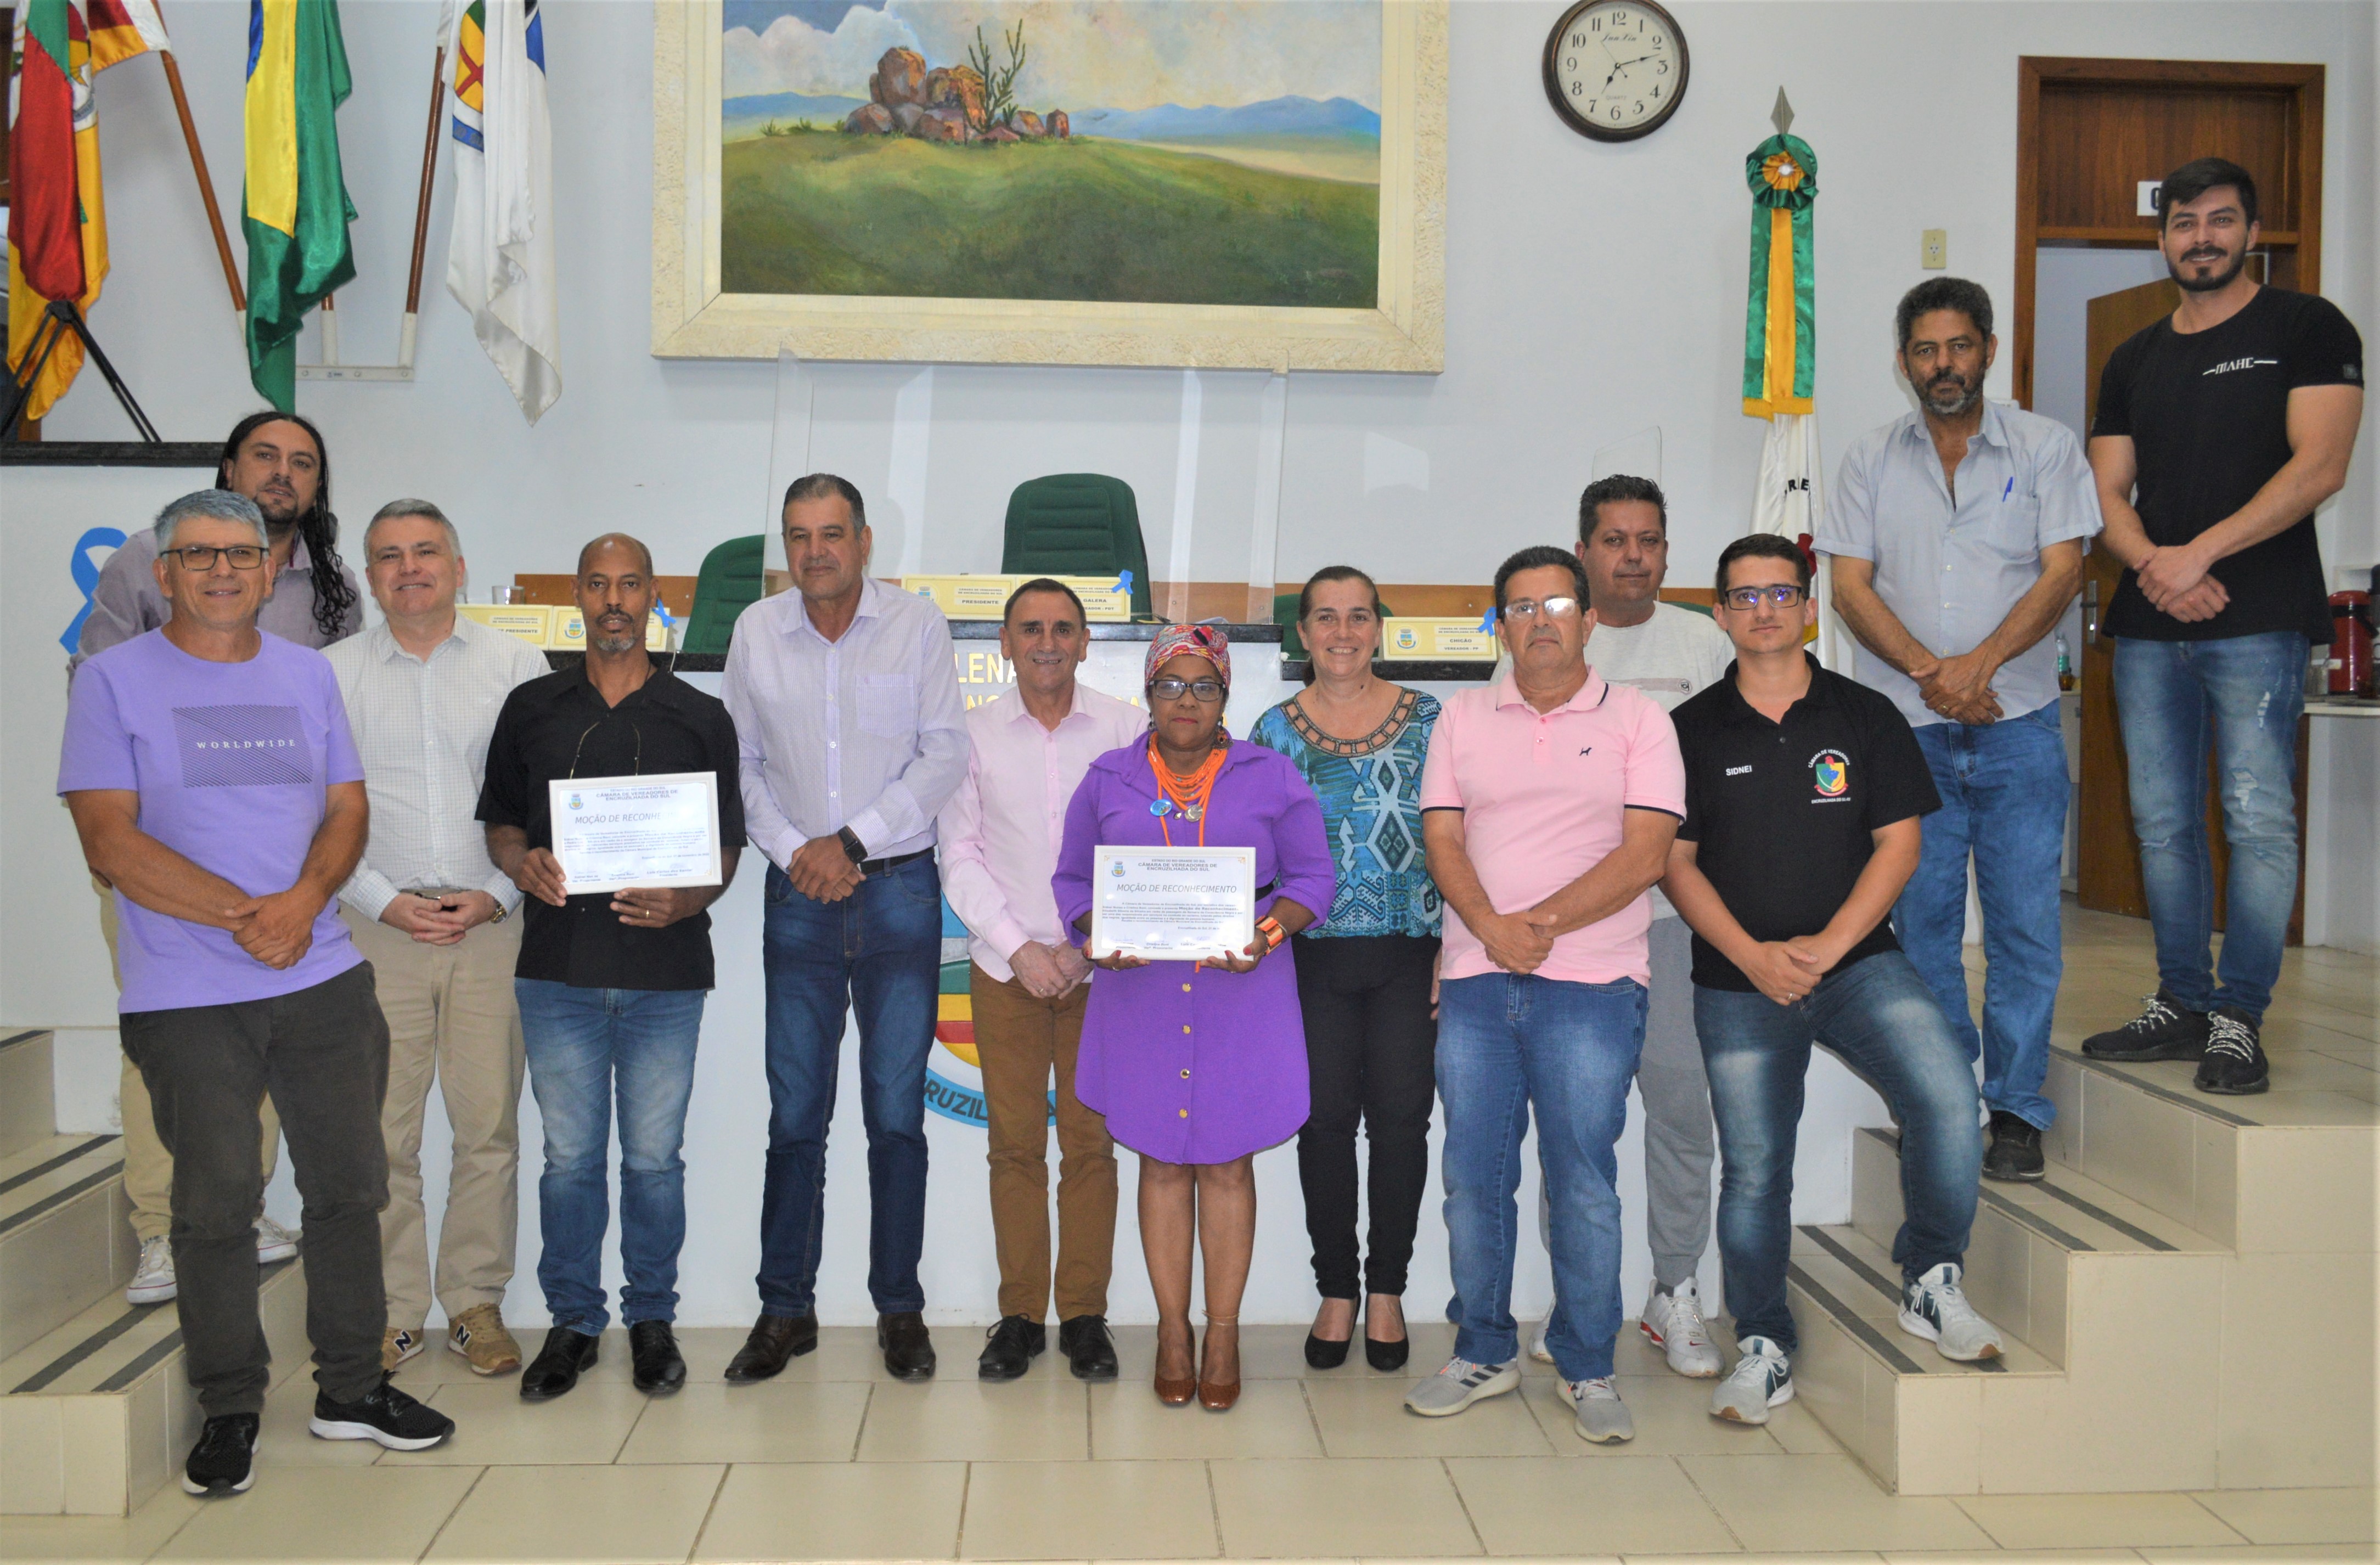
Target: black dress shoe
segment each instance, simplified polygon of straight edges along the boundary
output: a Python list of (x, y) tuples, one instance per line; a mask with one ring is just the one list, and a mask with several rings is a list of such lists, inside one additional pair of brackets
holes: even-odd
[(1045, 1326), (1021, 1316), (1003, 1316), (987, 1334), (987, 1343), (978, 1360), (978, 1376), (981, 1379), (1002, 1381), (1016, 1379), (1026, 1374), (1032, 1358), (1046, 1351), (1047, 1336)]
[(1087, 1381), (1111, 1381), (1118, 1377), (1119, 1366), (1112, 1338), (1103, 1315), (1087, 1314), (1061, 1322), (1058, 1337), (1061, 1350), (1067, 1355), (1072, 1375)]
[(936, 1355), (920, 1312), (904, 1312), (880, 1316), (878, 1326), (879, 1342), (888, 1372), (897, 1378), (907, 1380), (929, 1379), (935, 1373)]
[(657, 1319), (630, 1323), (628, 1332), (634, 1384), (638, 1390), (664, 1395), (680, 1389), (686, 1381), (686, 1368), (670, 1324)]
[(745, 1342), (725, 1368), (724, 1377), (730, 1384), (747, 1384), (768, 1379), (780, 1374), (791, 1358), (808, 1353), (817, 1348), (819, 1325), (814, 1312), (798, 1317), (762, 1314), (756, 1321)]
[(600, 1338), (565, 1327), (551, 1328), (539, 1353), (523, 1371), (519, 1394), (526, 1401), (543, 1401), (560, 1397), (574, 1389), (581, 1373), (597, 1363)]

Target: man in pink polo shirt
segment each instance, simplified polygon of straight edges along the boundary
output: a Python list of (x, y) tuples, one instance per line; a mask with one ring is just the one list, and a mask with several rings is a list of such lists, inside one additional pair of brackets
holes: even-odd
[(1439, 1417), (1518, 1388), (1519, 1335), (1510, 1306), (1524, 1135), (1534, 1109), (1549, 1204), (1557, 1304), (1547, 1338), (1583, 1438), (1598, 1443), (1633, 1438), (1633, 1422), (1611, 1380), (1619, 1326), (1621, 1227), (1615, 1152), (1644, 1037), (1649, 973), (1647, 891), (1659, 878), (1684, 807), (1684, 776), (1674, 731), (1665, 711), (1642, 691), (1596, 677), (1583, 653), (1594, 623), (1584, 568), (1571, 552), (1539, 545), (1513, 554), (1497, 572), (1494, 596), (1512, 674), (1449, 702), (1433, 734), (1420, 791), (1428, 867), (1446, 904), (1437, 1071), (1446, 1125), (1442, 1171), (1458, 1331), (1452, 1360), (1406, 1395), (1411, 1412)]
[(1051, 886), (1067, 807), (1093, 759), (1144, 737), (1148, 714), (1128, 703), (1077, 685), (1076, 670), (1089, 651), (1087, 615), (1079, 598), (1062, 583), (1045, 577), (1022, 584), (1006, 602), (1000, 649), (1014, 669), (1015, 689), (966, 713), (970, 752), (965, 775), (937, 819), (945, 897), (970, 931), (970, 995), (984, 1088), (1001, 1315), (978, 1362), (981, 1379), (1016, 1379), (1046, 1347), (1045, 1314), (1053, 1298), (1046, 1143), (1053, 1071), (1060, 1159), (1055, 1296), (1060, 1345), (1077, 1378), (1112, 1380), (1119, 1370), (1105, 1316), (1118, 1189), (1116, 1161), (1104, 1118), (1075, 1098), (1075, 1073), (1091, 966), (1063, 931)]

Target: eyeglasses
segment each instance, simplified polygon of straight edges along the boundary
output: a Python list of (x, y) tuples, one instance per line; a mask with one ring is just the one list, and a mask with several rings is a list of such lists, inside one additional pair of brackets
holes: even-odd
[(264, 563), (268, 551), (263, 547), (244, 544), (222, 547), (197, 545), (186, 546), (164, 551), (177, 558), (185, 569), (193, 573), (212, 571), (219, 556), (227, 559), (233, 568), (244, 571), (257, 569)]
[(1564, 620), (1573, 617), (1580, 612), (1579, 601), (1571, 597), (1553, 597), (1540, 601), (1518, 601), (1508, 603), (1502, 612), (1502, 617), (1511, 621), (1524, 623), (1534, 620), (1542, 613), (1548, 621)]
[(1724, 595), (1724, 600), (1730, 608), (1742, 612), (1753, 612), (1765, 601), (1780, 609), (1791, 608), (1800, 603), (1805, 596), (1803, 588), (1789, 584), (1778, 584), (1765, 587), (1747, 587), (1730, 589)]
[(1226, 688), (1221, 682), (1211, 679), (1190, 681), (1171, 677), (1163, 677), (1151, 681), (1148, 688), (1151, 695), (1165, 700), (1177, 700), (1186, 692), (1195, 696), (1200, 703), (1216, 704), (1224, 698)]

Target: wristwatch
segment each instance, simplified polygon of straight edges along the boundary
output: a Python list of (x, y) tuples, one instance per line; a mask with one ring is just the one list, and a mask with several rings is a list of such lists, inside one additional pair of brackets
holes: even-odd
[(864, 863), (867, 857), (867, 850), (863, 841), (846, 825), (838, 831), (837, 836), (848, 857), (855, 865)]
[(490, 924), (500, 924), (505, 921), (511, 915), (511, 910), (506, 908), (499, 900), (496, 905), (496, 910), (489, 920)]

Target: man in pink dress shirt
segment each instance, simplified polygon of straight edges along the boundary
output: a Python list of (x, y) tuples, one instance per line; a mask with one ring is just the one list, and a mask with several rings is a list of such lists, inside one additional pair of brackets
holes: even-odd
[(1061, 1163), (1055, 1293), (1061, 1348), (1079, 1379), (1113, 1379), (1118, 1366), (1105, 1316), (1117, 1197), (1116, 1163), (1104, 1119), (1075, 1098), (1075, 1074), (1091, 964), (1065, 935), (1050, 886), (1068, 804), (1093, 759), (1143, 736), (1148, 716), (1133, 705), (1077, 685), (1076, 669), (1088, 653), (1087, 620), (1078, 596), (1047, 577), (1021, 585), (1006, 602), (1000, 649), (1014, 669), (1015, 689), (966, 713), (970, 751), (965, 776), (937, 819), (945, 897), (970, 930), (970, 992), (987, 1111), (991, 1206), (1001, 1278), (1000, 1316), (978, 1364), (982, 1379), (1016, 1379), (1047, 1344), (1043, 1318), (1052, 1292), (1046, 1154), (1050, 1081), (1054, 1068)]

